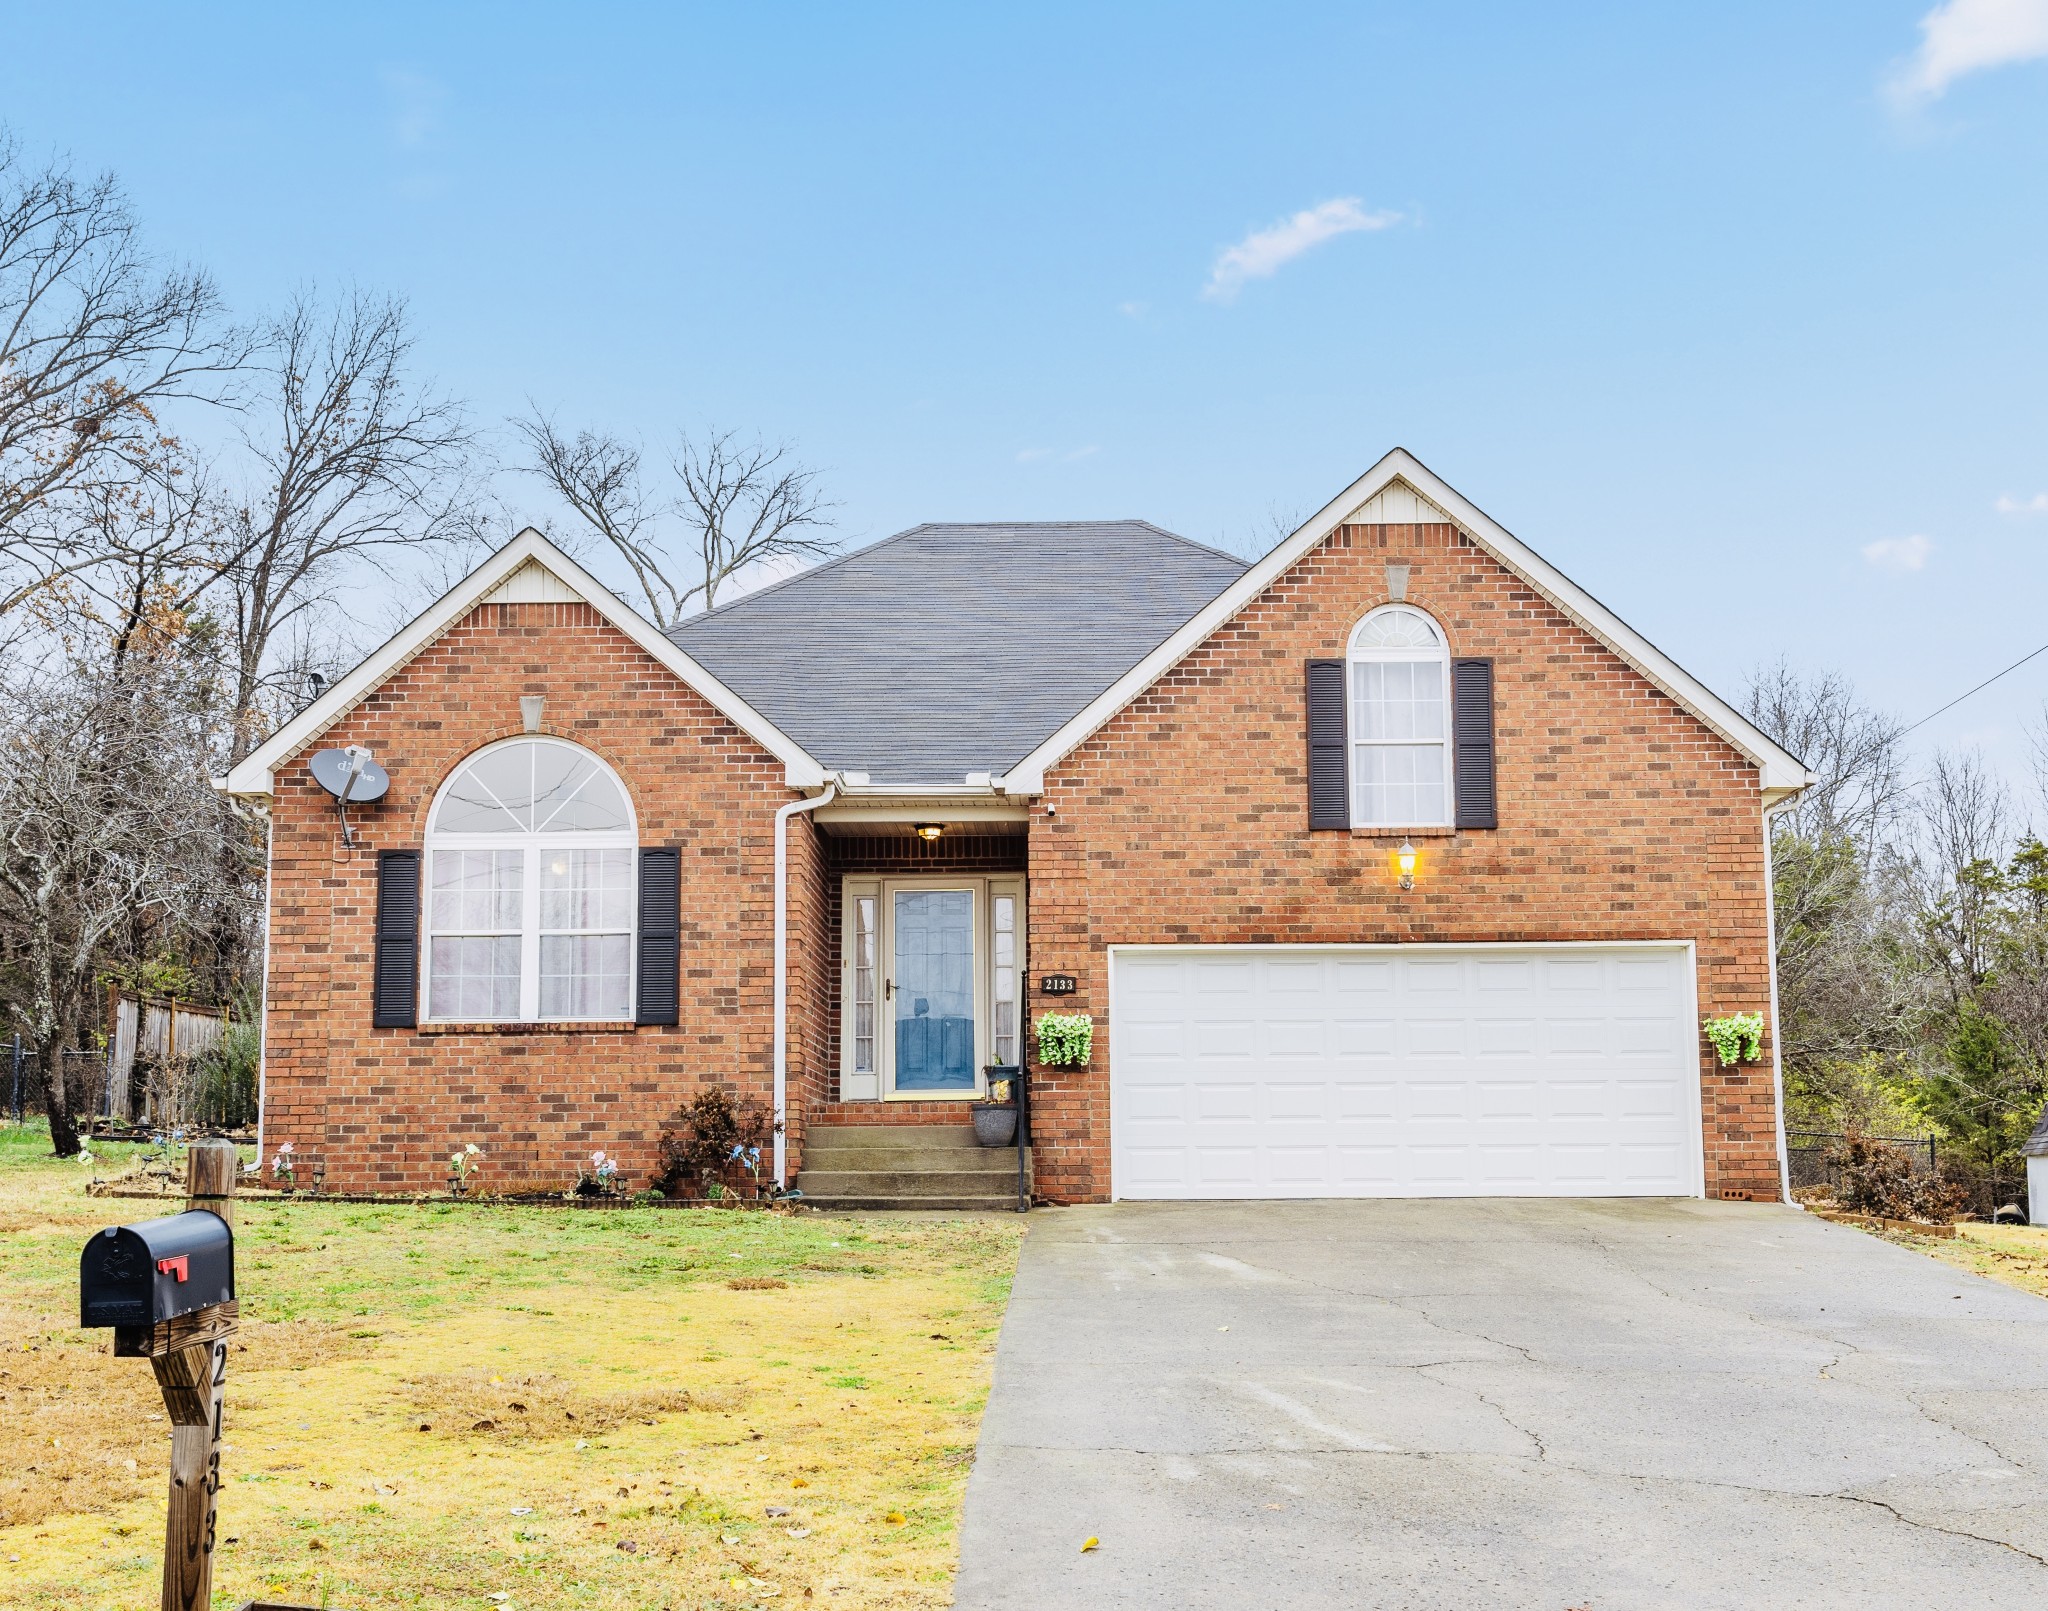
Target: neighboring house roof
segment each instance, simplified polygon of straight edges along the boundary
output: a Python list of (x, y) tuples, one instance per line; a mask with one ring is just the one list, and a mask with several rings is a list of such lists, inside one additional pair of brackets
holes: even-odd
[(2030, 1157), (2048, 1157), (2048, 1110), (2044, 1110), (2043, 1114), (2032, 1132), (2020, 1149), (2023, 1154)]
[(1137, 520), (921, 525), (669, 629), (676, 643), (832, 770), (867, 771), (874, 785), (961, 785), (969, 773), (1002, 773), (1110, 687), (1246, 570), (1246, 562)]
[(1448, 521), (1567, 616), (1757, 765), (1766, 805), (1797, 793), (1813, 780), (1802, 763), (1599, 602), (1441, 480), (1405, 450), (1397, 447), (1163, 641), (1007, 771), (1004, 783), (1011, 794), (1040, 793), (1045, 772), (1118, 713), (1339, 527), (1349, 523)]
[(529, 528), (515, 537), (290, 720), (230, 772), (221, 787), (235, 795), (267, 796), (274, 792), (275, 770), (482, 603), (586, 602), (783, 764), (788, 785), (809, 790), (825, 783), (825, 769), (774, 723), (704, 668), (540, 533)]

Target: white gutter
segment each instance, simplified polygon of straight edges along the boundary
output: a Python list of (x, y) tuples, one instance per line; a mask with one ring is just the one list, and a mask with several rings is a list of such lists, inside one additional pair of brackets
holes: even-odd
[(1769, 998), (1777, 1156), (1779, 1164), (1782, 1203), (1792, 1201), (1789, 1179), (1789, 1160), (1785, 1122), (1784, 1080), (1782, 1056), (1782, 1039), (1779, 1003), (1773, 835), (1775, 817), (1790, 806), (1798, 796), (1791, 795), (1767, 808), (1763, 814), (1763, 857), (1767, 926), (1767, 959), (1770, 979)]
[(828, 780), (821, 795), (789, 802), (777, 809), (775, 821), (774, 861), (773, 1146), (774, 1179), (778, 1190), (786, 1186), (787, 1031), (788, 968), (787, 961), (787, 828), (791, 816), (816, 810), (833, 800), (839, 786), (837, 776)]

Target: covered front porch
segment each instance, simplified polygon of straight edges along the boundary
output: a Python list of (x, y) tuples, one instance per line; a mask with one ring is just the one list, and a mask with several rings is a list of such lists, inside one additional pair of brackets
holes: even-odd
[(807, 1031), (812, 1048), (802, 1091), (792, 1090), (791, 1129), (801, 1133), (800, 1189), (813, 1202), (864, 1206), (1014, 1208), (1021, 1182), (1016, 1148), (975, 1146), (971, 1136), (972, 1104), (1015, 1093), (1014, 1073), (1025, 1059), (1028, 911), (1028, 808), (984, 793), (977, 797), (839, 798), (810, 814), (810, 947), (816, 962)]

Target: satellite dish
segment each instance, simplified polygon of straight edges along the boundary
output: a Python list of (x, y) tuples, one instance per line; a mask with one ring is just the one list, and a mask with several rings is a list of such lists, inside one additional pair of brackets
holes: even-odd
[(353, 746), (347, 749), (323, 749), (310, 756), (309, 767), (315, 780), (326, 790), (344, 803), (367, 803), (381, 798), (388, 791), (390, 780), (387, 772), (372, 759), (370, 750)]

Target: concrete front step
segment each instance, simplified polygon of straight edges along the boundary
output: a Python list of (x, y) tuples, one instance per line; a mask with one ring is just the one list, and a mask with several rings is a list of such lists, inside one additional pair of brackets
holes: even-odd
[(977, 1145), (971, 1123), (942, 1124), (850, 1125), (812, 1126), (807, 1135), (807, 1145), (840, 1145), (879, 1149), (974, 1149)]
[(884, 1170), (852, 1171), (805, 1168), (799, 1175), (798, 1184), (808, 1197), (842, 1197), (873, 1196), (906, 1197), (1000, 1195), (1006, 1185), (1014, 1197), (1016, 1172), (1013, 1153), (1008, 1174), (980, 1171), (922, 1170)]
[(901, 1198), (875, 1197), (813, 1197), (808, 1193), (800, 1200), (803, 1206), (828, 1211), (857, 1212), (884, 1211), (949, 1211), (1016, 1212), (1017, 1200), (1014, 1190), (1006, 1196), (905, 1197)]
[(927, 1150), (893, 1149), (823, 1145), (813, 1138), (805, 1147), (802, 1160), (805, 1173), (815, 1170), (835, 1173), (929, 1171), (983, 1175), (1015, 1174), (1016, 1148), (939, 1148)]
[(804, 1138), (803, 1168), (795, 1182), (808, 1206), (851, 1210), (894, 1209), (1015, 1210), (1018, 1157), (1016, 1148), (983, 1148), (975, 1142), (971, 1125), (907, 1125), (838, 1125), (813, 1127)]

